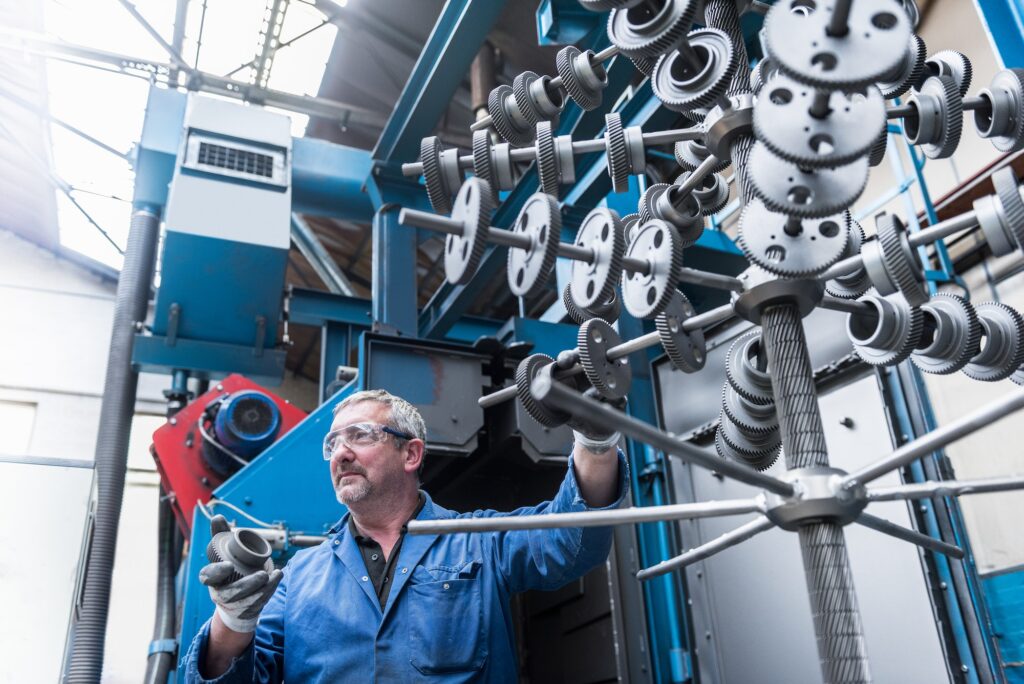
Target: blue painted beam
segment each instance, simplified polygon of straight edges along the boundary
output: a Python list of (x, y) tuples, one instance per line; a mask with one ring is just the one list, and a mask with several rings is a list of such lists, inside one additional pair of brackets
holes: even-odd
[(288, 303), (289, 322), (298, 325), (322, 326), (329, 322), (339, 323), (367, 327), (372, 323), (371, 310), (371, 301), (360, 298), (334, 294), (325, 291), (292, 287)]
[(1003, 67), (1017, 67), (1024, 66), (1024, 0), (974, 0), (994, 52)]
[(453, 95), (468, 73), (468, 67), (505, 6), (505, 0), (447, 0), (400, 97), (372, 153), (373, 160), (384, 162), (412, 161), (418, 158), (420, 140), (432, 130), (448, 107)]
[(172, 374), (175, 370), (186, 369), (199, 378), (220, 377), (232, 372), (243, 374), (255, 382), (265, 385), (276, 386), (281, 383), (285, 368), (286, 351), (268, 348), (259, 351), (255, 347), (181, 338), (173, 340), (163, 336), (136, 334), (132, 354), (132, 364), (138, 371)]
[(299, 213), (326, 216), (359, 221), (369, 221), (373, 214), (373, 205), (365, 190), (366, 181), (370, 174), (372, 161), (367, 151), (310, 138), (294, 138), (292, 145), (292, 210)]

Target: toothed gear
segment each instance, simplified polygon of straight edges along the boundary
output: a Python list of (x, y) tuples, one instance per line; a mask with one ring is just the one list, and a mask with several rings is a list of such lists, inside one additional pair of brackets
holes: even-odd
[[(866, 270), (862, 265), (857, 270), (850, 274), (826, 282), (826, 290), (831, 296), (843, 299), (856, 299), (865, 294), (871, 287), (871, 282)], [(857, 221), (851, 219), (851, 223), (849, 232), (850, 238), (846, 251), (840, 260), (859, 254), (865, 238), (864, 230)]]
[(512, 229), (515, 233), (529, 236), (531, 243), (530, 249), (510, 247), (507, 254), (507, 272), (509, 287), (513, 294), (522, 297), (532, 297), (544, 289), (555, 265), (561, 231), (561, 213), (557, 200), (545, 193), (539, 192), (531, 196), (524, 205)]
[(775, 212), (804, 219), (823, 218), (841, 212), (858, 198), (866, 187), (868, 176), (868, 166), (866, 158), (860, 158), (847, 165), (830, 169), (807, 169), (778, 157), (760, 141), (754, 144), (747, 169), (747, 174), (758, 195), (769, 209)]
[(838, 261), (846, 252), (849, 241), (849, 215), (847, 211), (819, 219), (804, 219), (794, 226), (788, 217), (771, 211), (759, 200), (754, 199), (747, 203), (740, 218), (740, 236), (738, 242), (740, 247), (749, 260), (771, 273), (788, 278), (810, 278), (818, 276)]
[(624, 244), (627, 249), (641, 224), (638, 213), (634, 213), (623, 216), (621, 220), (623, 230)]
[(448, 214), (452, 211), (451, 193), (447, 185), (441, 166), (440, 156), (443, 150), (440, 140), (435, 136), (422, 138), (420, 148), (420, 158), (423, 168), (425, 186), (429, 202), (435, 213), (442, 214)]
[(767, 81), (771, 79), (773, 75), (777, 73), (777, 70), (772, 63), (770, 57), (765, 57), (760, 60), (751, 71), (750, 82), (752, 92), (757, 96)]
[[(746, 464), (755, 469), (761, 471), (767, 470), (775, 463), (781, 451), (781, 438), (779, 430), (762, 435), (746, 435), (731, 420), (724, 412), (720, 412), (719, 427), (716, 431), (716, 449), (720, 456)], [(743, 442), (742, 446), (734, 442)]]
[(722, 386), (722, 410), (729, 418), (735, 426), (745, 433), (756, 435), (766, 435), (779, 429), (778, 419), (773, 405), (764, 406), (755, 404), (746, 400), (737, 393), (727, 381)]
[(613, 361), (607, 358), (607, 353), (610, 348), (621, 344), (621, 338), (609, 323), (599, 318), (593, 318), (580, 325), (577, 341), (580, 362), (587, 378), (596, 391), (603, 397), (612, 401), (620, 399), (627, 395), (631, 386), (632, 377), (628, 356), (621, 357)]
[(878, 316), (869, 318), (862, 315), (849, 314), (847, 318), (847, 332), (857, 355), (868, 364), (874, 366), (894, 366), (908, 359), (920, 340), (923, 329), (923, 315), (920, 309), (910, 305), (899, 293), (884, 298), (874, 295), (867, 295), (859, 300), (875, 307)]
[(912, 144), (918, 145), (926, 156), (931, 159), (940, 159), (947, 158), (955, 152), (961, 138), (963, 122), (963, 101), (952, 78), (945, 75), (927, 78), (919, 90), (910, 97), (908, 103), (916, 108), (917, 116), (906, 116), (903, 121), (904, 132), (908, 141)]
[[(589, 50), (582, 52), (574, 46), (567, 46), (556, 54), (556, 70), (569, 97), (584, 111), (590, 111), (597, 108), (601, 104), (604, 89), (608, 83), (607, 74), (603, 66), (599, 64), (592, 66), (581, 65), (580, 60), (587, 60), (587, 64), (594, 58), (594, 52)], [(582, 73), (587, 69), (591, 73)]]
[(696, 313), (691, 303), (682, 293), (676, 290), (664, 310), (655, 318), (655, 326), (659, 334), (660, 343), (673, 366), (678, 370), (687, 373), (696, 373), (704, 367), (707, 355), (706, 342), (703, 329), (699, 328), (689, 332), (684, 329), (684, 323)]
[(982, 90), (979, 96), (986, 99), (989, 106), (974, 110), (975, 126), (980, 136), (990, 140), (997, 150), (1008, 153), (1017, 152), (1024, 148), (1024, 69), (1003, 69), (994, 76), (989, 88)]
[(568, 414), (546, 406), (533, 397), (530, 387), (539, 370), (555, 362), (550, 356), (538, 353), (530, 355), (521, 361), (517, 367), (515, 378), (518, 397), (527, 413), (543, 426), (550, 428), (558, 427), (564, 424), (572, 417)]
[(533, 71), (524, 71), (517, 75), (513, 80), (512, 88), (514, 100), (519, 111), (523, 118), (532, 129), (538, 122), (544, 118), (530, 92), (530, 85), (541, 77)]
[(986, 382), (998, 381), (1011, 377), (1024, 363), (1024, 318), (1014, 309), (999, 302), (983, 302), (975, 308), (987, 342), (962, 370), (964, 374), (973, 379)]
[(1010, 376), (1010, 380), (1014, 383), (1019, 386), (1024, 386), (1024, 368), (1021, 368), (1016, 371)]
[(680, 248), (685, 249), (695, 244), (703, 233), (705, 225), (700, 204), (693, 192), (684, 194), (679, 186), (672, 185), (655, 198), (649, 207), (655, 219), (663, 220), (677, 230)]
[(879, 217), (876, 222), (878, 242), (882, 252), (886, 271), (894, 284), (910, 305), (916, 307), (928, 301), (929, 296), (923, 282), (923, 270), (916, 251), (908, 245), (905, 227), (899, 218), (891, 214), (886, 214)]
[[(699, 142), (694, 140), (686, 140), (675, 143), (674, 148), (674, 156), (681, 167), (688, 171), (695, 171), (710, 154), (706, 147)], [(711, 172), (720, 172), (729, 166), (731, 161), (727, 159), (721, 160), (711, 168)]]
[(625, 248), (621, 224), (617, 214), (612, 209), (596, 208), (585, 217), (579, 228), (574, 244), (591, 250), (594, 256), (590, 262), (573, 260), (571, 274), (572, 296), (578, 308), (585, 309), (609, 301), (620, 273), (623, 253)]
[(723, 440), (721, 426), (715, 430), (715, 446), (717, 454), (724, 459), (744, 463), (759, 471), (765, 471), (773, 465), (779, 456), (781, 448), (774, 449), (759, 453), (749, 454), (735, 450)]
[(742, 335), (733, 342), (726, 354), (725, 368), (727, 381), (740, 396), (755, 404), (765, 406), (774, 404), (771, 379), (767, 371), (757, 369), (755, 359), (758, 354), (761, 337), (761, 330), (755, 330)]
[(460, 189), (452, 209), (451, 218), (462, 223), (463, 231), (462, 236), (450, 234), (446, 236), (444, 258), (446, 278), (451, 285), (460, 285), (468, 283), (475, 273), (487, 245), (490, 219), (494, 206), (492, 199), (492, 193), (486, 181), (474, 177), (467, 180)]
[(965, 298), (949, 293), (938, 293), (921, 307), (923, 314), (932, 317), (936, 325), (931, 342), (922, 348), (916, 348), (911, 357), (912, 362), (923, 372), (939, 375), (952, 374), (962, 369), (978, 351), (982, 332), (982, 327), (972, 305)]
[(626, 57), (635, 58), (640, 57), (655, 58), (679, 45), (691, 27), (699, 4), (698, 0), (658, 0), (658, 2), (645, 3), (628, 8), (612, 10), (608, 20), (607, 33), (609, 39)]
[(916, 34), (912, 34), (909, 40), (907, 52), (899, 72), (888, 77), (884, 80), (876, 84), (885, 100), (889, 100), (900, 97), (919, 84), (924, 73), (927, 56), (927, 48), (921, 37)]
[[(725, 178), (719, 172), (706, 175), (699, 187), (695, 189), (692, 194), (699, 204), (701, 216), (711, 216), (722, 210), (728, 203), (730, 196), (730, 190)], [(685, 171), (676, 177), (674, 184), (679, 185), (685, 182), (693, 172)]]
[(1005, 166), (992, 174), (991, 179), (1005, 216), (1005, 223), (1011, 228), (1019, 250), (1024, 250), (1024, 200), (1021, 196), (1017, 177), (1011, 166)]
[(691, 31), (687, 37), (692, 53), (704, 57), (704, 62), (696, 73), (692, 71), (685, 56), (677, 50), (665, 53), (657, 60), (651, 79), (652, 88), (656, 97), (670, 110), (681, 112), (708, 108), (714, 105), (725, 93), (738, 67), (738, 54), (727, 34), (716, 29), (706, 28)]
[(492, 159), (490, 132), (486, 129), (473, 132), (472, 141), (473, 171), (475, 176), (487, 182), (492, 192), (492, 200), (497, 204), (497, 185), (494, 178)]
[(629, 186), (629, 179), (631, 168), (625, 135), (619, 113), (610, 113), (605, 116), (606, 127), (605, 139), (607, 171), (612, 181), (613, 192), (619, 193), (627, 191)]
[(646, 223), (655, 217), (653, 209), (656, 200), (671, 186), (666, 183), (657, 183), (649, 186), (642, 196), (638, 204), (638, 219), (641, 224)]
[(534, 132), (533, 126), (522, 122), (516, 121), (506, 108), (510, 99), (514, 100), (514, 95), (511, 87), (503, 84), (498, 86), (491, 91), (488, 98), (488, 112), (491, 116), (492, 124), (498, 135), (512, 145), (519, 147), (526, 146), (531, 143)]
[(655, 59), (644, 57), (632, 57), (634, 58), (629, 58), (637, 70), (646, 77), (650, 77), (653, 73), (655, 67), (656, 61)]
[(614, 324), (618, 319), (621, 313), (621, 302), (614, 287), (607, 301), (599, 302), (593, 306), (582, 310), (584, 317), (588, 320), (592, 318), (599, 318), (610, 324)]
[(933, 55), (926, 60), (925, 67), (931, 75), (945, 75), (952, 78), (962, 99), (966, 96), (972, 82), (973, 74), (973, 68), (969, 59), (963, 54), (954, 50), (943, 50)]
[(877, 167), (883, 161), (887, 151), (888, 135), (887, 127), (883, 129), (868, 153), (868, 163), (869, 167)]
[(564, 306), (569, 317), (575, 324), (579, 325), (586, 321), (589, 317), (578, 307), (573, 300), (571, 292), (571, 284), (567, 284), (563, 289), (561, 299)]
[(540, 187), (543, 192), (554, 197), (558, 197), (560, 182), (557, 156), (551, 122), (547, 121), (540, 121), (536, 127), (536, 141), (535, 145), (537, 169)]
[(654, 219), (642, 225), (630, 245), (626, 256), (648, 262), (648, 273), (623, 271), (622, 276), (622, 296), (625, 307), (634, 317), (644, 319), (654, 318), (668, 306), (680, 277), (683, 260), (683, 252), (677, 230), (666, 221)]

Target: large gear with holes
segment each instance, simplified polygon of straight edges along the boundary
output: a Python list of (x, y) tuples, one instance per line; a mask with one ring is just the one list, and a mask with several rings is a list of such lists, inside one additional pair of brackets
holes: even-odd
[(850, 314), (847, 319), (847, 331), (856, 353), (863, 361), (874, 366), (894, 366), (908, 359), (920, 341), (924, 320), (921, 310), (908, 304), (900, 293), (885, 297), (867, 295), (858, 300), (873, 307), (875, 311), (874, 315)]
[(524, 205), (512, 228), (516, 234), (528, 236), (531, 246), (526, 249), (510, 247), (507, 254), (507, 272), (509, 287), (513, 294), (520, 297), (532, 297), (544, 289), (555, 265), (561, 231), (561, 212), (557, 200), (541, 191), (530, 197)]
[(597, 108), (602, 101), (603, 91), (608, 86), (608, 76), (603, 66), (599, 64), (594, 65), (590, 62), (594, 57), (594, 52), (590, 50), (582, 51), (570, 44), (556, 54), (556, 70), (569, 97), (584, 111), (590, 111)]
[(675, 48), (685, 37), (691, 26), (700, 3), (696, 0), (664, 0), (659, 3), (641, 3), (628, 8), (613, 9), (609, 17), (607, 28), (608, 38), (620, 51), (624, 55), (631, 58), (655, 58)]
[(910, 357), (914, 364), (923, 372), (939, 375), (951, 374), (960, 370), (977, 354), (982, 333), (982, 328), (972, 305), (965, 298), (949, 293), (938, 293), (921, 307), (925, 323), (922, 338)]
[(963, 100), (952, 77), (944, 75), (929, 77), (910, 98), (908, 104), (914, 108), (916, 114), (904, 118), (903, 124), (905, 135), (910, 143), (919, 146), (924, 154), (931, 159), (940, 159), (947, 158), (955, 152), (961, 138), (963, 123)]
[(1014, 309), (999, 302), (985, 302), (976, 306), (975, 310), (982, 328), (985, 342), (978, 353), (963, 367), (962, 372), (972, 379), (987, 382), (999, 381), (1011, 377), (1024, 363), (1024, 317)]
[(622, 273), (621, 291), (624, 306), (634, 317), (644, 319), (654, 318), (668, 306), (680, 277), (683, 260), (683, 250), (678, 233), (672, 225), (665, 221), (654, 219), (641, 225), (626, 253), (627, 257), (648, 262), (646, 273), (639, 271)]
[(676, 290), (663, 311), (656, 316), (655, 324), (662, 347), (674, 368), (686, 373), (696, 373), (704, 367), (707, 356), (706, 342), (703, 331), (700, 327), (688, 332), (685, 328), (685, 322), (696, 314), (692, 305), (682, 293)]
[(621, 271), (622, 256), (625, 248), (621, 224), (618, 216), (613, 210), (598, 208), (590, 212), (582, 222), (576, 236), (575, 245), (591, 250), (592, 258), (588, 261), (573, 261), (571, 275), (572, 296), (578, 308), (587, 309), (609, 300), (616, 285), (618, 276)]
[(850, 164), (869, 152), (886, 126), (885, 103), (877, 88), (870, 86), (863, 93), (855, 96), (836, 91), (828, 95), (827, 114), (821, 117), (811, 112), (816, 91), (786, 76), (780, 74), (766, 84), (764, 93), (758, 99), (754, 109), (754, 128), (757, 138), (776, 155), (803, 168), (833, 168)]
[(451, 215), (452, 219), (462, 223), (461, 235), (449, 234), (445, 240), (444, 262), (446, 278), (451, 285), (460, 285), (468, 283), (474, 275), (486, 248), (491, 216), (494, 207), (492, 193), (486, 181), (474, 177), (464, 183), (455, 200)]
[(738, 55), (729, 38), (724, 32), (714, 29), (696, 29), (688, 34), (687, 40), (692, 54), (696, 55), (703, 61), (697, 66), (691, 65), (686, 54), (678, 50), (665, 53), (658, 59), (651, 77), (651, 84), (656, 97), (669, 109), (679, 112), (687, 112), (711, 107), (723, 96), (738, 67)]
[(608, 358), (608, 350), (622, 343), (621, 338), (609, 323), (599, 318), (593, 318), (580, 325), (577, 340), (577, 348), (579, 352), (579, 359), (587, 378), (596, 391), (604, 398), (614, 401), (625, 397), (631, 389), (632, 376), (628, 356), (623, 356), (613, 360)]
[(898, 69), (888, 75), (876, 84), (884, 99), (888, 100), (900, 97), (919, 84), (925, 72), (925, 64), (927, 56), (927, 48), (925, 42), (916, 34), (911, 34), (905, 56)]
[(773, 274), (791, 278), (808, 278), (817, 276), (834, 264), (846, 253), (849, 241), (850, 216), (846, 211), (825, 218), (796, 220), (771, 211), (760, 200), (750, 200), (741, 214), (739, 245), (748, 259)]
[(748, 177), (766, 206), (774, 212), (801, 218), (824, 218), (840, 212), (853, 203), (863, 192), (867, 184), (868, 166), (866, 158), (860, 158), (844, 166), (833, 168), (805, 168), (776, 156), (761, 142), (757, 142), (751, 154)]
[(517, 390), (517, 397), (528, 414), (543, 426), (550, 428), (561, 426), (570, 419), (571, 415), (549, 407), (534, 398), (530, 389), (533, 380), (542, 369), (548, 366), (553, 366), (554, 361), (550, 356), (538, 353), (526, 357), (517, 366), (515, 377), (515, 383)]

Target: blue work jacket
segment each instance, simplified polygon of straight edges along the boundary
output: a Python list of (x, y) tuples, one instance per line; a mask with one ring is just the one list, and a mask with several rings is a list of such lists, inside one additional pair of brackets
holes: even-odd
[[(553, 590), (581, 576), (607, 559), (612, 539), (611, 528), (572, 528), (441, 535), (407, 535), (401, 545), (392, 588), (382, 611), (357, 544), (349, 531), (347, 513), (320, 546), (298, 552), (285, 568), (281, 583), (261, 614), (253, 643), (233, 662), (229, 670), (216, 680), (203, 680), (197, 667), (204, 655), (210, 627), (208, 620), (192, 643), (186, 658), (186, 681), (245, 682), (517, 682), (517, 661), (509, 602), (512, 594), (528, 590)], [(553, 500), (514, 511), (514, 515), (591, 510), (580, 495), (571, 457), (567, 474)], [(427, 497), (417, 520), (504, 515), (490, 509), (461, 514), (442, 508)], [(619, 453), (618, 500), (608, 508), (618, 507), (628, 490), (627, 460)]]

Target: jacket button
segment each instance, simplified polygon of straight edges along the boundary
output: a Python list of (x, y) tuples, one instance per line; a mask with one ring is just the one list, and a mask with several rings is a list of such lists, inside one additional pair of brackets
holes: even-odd
[(340, 545), (340, 540), (335, 539), (334, 544), (336, 546)]
[(402, 568), (401, 572), (404, 574), (406, 574), (408, 572), (408, 568)]
[(443, 589), (446, 590), (448, 590), (450, 586), (448, 583), (444, 583), (443, 585)]
[(368, 581), (368, 576), (364, 576), (360, 579), (365, 582)]

